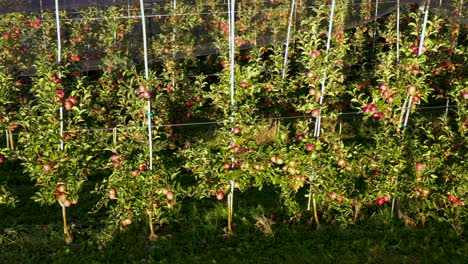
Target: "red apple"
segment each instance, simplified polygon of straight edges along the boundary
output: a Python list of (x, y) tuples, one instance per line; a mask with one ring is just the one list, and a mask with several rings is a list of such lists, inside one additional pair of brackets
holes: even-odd
[(383, 91), (388, 89), (388, 85), (386, 83), (382, 83), (380, 84), (379, 85), (379, 90)]
[(232, 128), (232, 132), (235, 136), (236, 135), (240, 134), (241, 130), (239, 127), (236, 127)]
[(418, 162), (417, 162), (415, 166), (416, 170), (418, 171), (422, 171), (424, 169), (424, 165), (422, 163)]
[(78, 98), (75, 96), (71, 96), (67, 99), (70, 100), (73, 104), (77, 104), (78, 102)]
[(110, 189), (108, 194), (109, 198), (109, 199), (113, 200), (116, 199), (117, 192), (115, 188), (111, 188), (113, 189)]
[(343, 167), (347, 164), (346, 163), (345, 159), (341, 158), (339, 158), (337, 162), (339, 163), (337, 164), (341, 167)]
[(43, 171), (45, 172), (49, 172), (51, 169), (51, 165), (49, 164), (45, 164), (43, 167)]
[(313, 50), (310, 55), (312, 59), (315, 59), (320, 56), (320, 52), (321, 54), (320, 50)]
[(311, 116), (317, 118), (319, 115), (320, 117), (320, 110), (319, 109), (315, 109), (311, 111)]
[(224, 198), (224, 193), (225, 192), (221, 191), (216, 195), (216, 199), (219, 200), (223, 200)]
[(57, 185), (56, 190), (57, 192), (62, 193), (66, 192), (66, 185), (62, 183), (61, 183)]
[(174, 198), (174, 193), (170, 191), (169, 190), (166, 194), (166, 199), (171, 200)]
[(409, 85), (407, 88), (407, 93), (412, 96), (414, 96), (416, 94), (417, 90), (417, 88), (413, 85)]
[(67, 99), (64, 104), (65, 108), (65, 109), (69, 111), (73, 109), (74, 104), (73, 103), (70, 99)]
[(381, 206), (385, 203), (385, 199), (383, 197), (379, 197), (378, 199), (377, 197), (377, 205)]
[(462, 97), (464, 100), (468, 100), (468, 91), (464, 91), (463, 93), (462, 91)]
[(305, 148), (307, 150), (305, 151), (312, 152), (314, 149), (314, 144), (310, 143), (308, 143)]
[(328, 196), (331, 200), (335, 200), (337, 197), (336, 193), (332, 192), (329, 192)]
[(124, 227), (125, 227), (131, 224), (132, 222), (133, 221), (129, 218), (122, 220), (120, 223), (121, 226)]

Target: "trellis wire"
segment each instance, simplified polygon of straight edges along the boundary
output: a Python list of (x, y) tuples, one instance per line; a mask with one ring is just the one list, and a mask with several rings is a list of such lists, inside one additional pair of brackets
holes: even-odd
[[(328, 57), (330, 46), (332, 31), (333, 26), (333, 22), (335, 6), (335, 0), (332, 0), (332, 4), (331, 8), (329, 25), (328, 32), (326, 47), (326, 52), (325, 63), (329, 62), (328, 61)], [(321, 85), (321, 89), (320, 104), (321, 106), (323, 103), (323, 99), (325, 87), (325, 84), (327, 76), (327, 69), (325, 68), (323, 77)], [(315, 137), (319, 137), (320, 136), (321, 116), (321, 111), (316, 119), (314, 135)]]
[[(144, 52), (144, 56), (145, 76), (147, 82), (149, 78), (148, 60), (147, 43), (146, 29), (146, 25), (144, 9), (144, 0), (140, 0), (141, 18), (142, 22), (143, 40)], [(147, 103), (148, 111), (147, 116), (148, 130), (149, 152), (149, 157), (150, 161), (149, 162), (149, 170), (152, 170), (153, 164), (153, 157), (152, 136), (151, 115), (151, 98), (149, 98)]]
[[(194, 126), (217, 125), (221, 125), (225, 123), (225, 119), (220, 121), (197, 122), (189, 123), (167, 124), (158, 125), (154, 125), (151, 127), (157, 129), (167, 127), (181, 127)], [(98, 128), (91, 128), (76, 130), (67, 130), (63, 133), (82, 132), (93, 132), (112, 131), (115, 129), (119, 130), (120, 129), (136, 129), (145, 128), (146, 126), (134, 126), (120, 127)], [(310, 115), (299, 115), (295, 116), (273, 117), (258, 118), (259, 121), (268, 120), (281, 120), (298, 119), (302, 119), (302, 118), (306, 119), (310, 118)], [(448, 106), (444, 105), (440, 105), (442, 106), (437, 106), (419, 107), (419, 110), (434, 109), (444, 109)], [(363, 115), (362, 111), (356, 111), (352, 112), (346, 112), (338, 113), (338, 115)], [(449, 108), (456, 108), (456, 105), (449, 105)], [(8, 132), (5, 134), (1, 134), (0, 136), (8, 136)], [(12, 135), (18, 136), (20, 133), (14, 133)]]
[(286, 43), (284, 59), (282, 71), (282, 79), (285, 79), (286, 71), (286, 67), (289, 49), (290, 39), (291, 26), (293, 21), (292, 21), (295, 8), (295, 0), (292, 0), (291, 6), (291, 10), (289, 18), (287, 32)]

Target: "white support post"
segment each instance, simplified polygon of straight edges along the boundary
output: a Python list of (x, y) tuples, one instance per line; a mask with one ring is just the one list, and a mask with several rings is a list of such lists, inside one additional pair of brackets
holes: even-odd
[(396, 40), (396, 63), (398, 66), (399, 62), (399, 57), (400, 39), (400, 0), (397, 0), (397, 14), (396, 29), (397, 33)]
[[(229, 25), (229, 43), (230, 53), (229, 51), (230, 59), (230, 89), (231, 117), (231, 122), (234, 126), (235, 119), (234, 117), (235, 105), (235, 76), (234, 72), (235, 68), (235, 0), (229, 0), (228, 3)], [(232, 226), (233, 204), (234, 188), (235, 184), (233, 179), (230, 183), (231, 187), (230, 192), (228, 196), (228, 229), (230, 233), (232, 230)], [(235, 159), (233, 155), (231, 159), (231, 168), (234, 168), (234, 163)]]
[(377, 31), (377, 24), (378, 12), (378, 8), (379, 0), (375, 0), (375, 7), (374, 22), (374, 26), (373, 39), (372, 52), (375, 53), (375, 47)]
[(285, 54), (284, 57), (282, 72), (282, 78), (284, 81), (286, 73), (286, 68), (289, 50), (290, 38), (291, 26), (293, 22), (293, 17), (295, 9), (295, 0), (292, 0), (291, 7), (291, 9), (288, 24), (286, 40)]
[[(147, 43), (146, 24), (145, 17), (144, 4), (144, 0), (140, 0), (141, 16), (142, 25), (143, 39), (144, 56), (145, 78), (147, 82), (149, 78), (148, 60)], [(153, 166), (153, 154), (152, 137), (151, 116), (151, 100), (149, 97), (147, 104), (147, 122), (148, 130), (149, 152), (149, 170), (152, 170)]]
[[(59, 7), (58, 0), (55, 0), (56, 21), (57, 35), (57, 43), (58, 47), (57, 54), (57, 62), (60, 67), (61, 61), (61, 48), (62, 50), (61, 43), (61, 33), (60, 26), (59, 11)], [(64, 148), (63, 135), (64, 128), (63, 117), (63, 105), (61, 102), (59, 110), (60, 117), (60, 137), (59, 150), (63, 150)]]
[(9, 131), (7, 130), (5, 130), (6, 139), (6, 143), (8, 150), (10, 147)]
[[(328, 57), (330, 46), (332, 31), (333, 26), (333, 22), (335, 7), (335, 0), (332, 0), (332, 4), (331, 8), (330, 17), (326, 47), (326, 52), (325, 63), (329, 62), (328, 61)], [(323, 103), (323, 98), (324, 94), (327, 75), (327, 71), (325, 68), (322, 80), (321, 87), (320, 105), (324, 104)], [(318, 117), (316, 119), (316, 124), (314, 134), (315, 137), (319, 137), (320, 135), (321, 119), (321, 112)]]
[[(421, 34), (420, 41), (418, 49), (418, 56), (421, 56), (423, 51), (424, 41), (426, 30), (428, 17), (430, 2), (430, 0), (426, 3), (424, 14), (424, 17), (422, 30)], [(406, 128), (409, 115), (411, 108), (413, 96), (410, 96), (408, 102), (408, 104), (404, 121), (403, 125), (403, 129)]]

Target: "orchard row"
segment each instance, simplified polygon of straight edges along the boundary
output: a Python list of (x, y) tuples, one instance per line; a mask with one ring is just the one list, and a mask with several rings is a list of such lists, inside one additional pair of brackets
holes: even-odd
[[(151, 238), (155, 237), (153, 226), (172, 222), (176, 210), (189, 198), (223, 200), (229, 195), (229, 215), (233, 214), (233, 192), (272, 186), (280, 192), (286, 210), (292, 219), (310, 218), (317, 222), (348, 224), (365, 219), (379, 208), (397, 213), (408, 225), (423, 224), (432, 220), (446, 220), (457, 226), (467, 219), (465, 204), (468, 196), (467, 147), (466, 133), (468, 129), (467, 27), (430, 14), (422, 44), (423, 14), (415, 7), (402, 7), (399, 27), (401, 36), (398, 40), (396, 12), (352, 29), (346, 29), (347, 14), (353, 11), (347, 1), (338, 3), (334, 13), (332, 34), (328, 36), (330, 5), (298, 9), (285, 64), (285, 38), (290, 2), (253, 3), (241, 2), (235, 24), (234, 106), (231, 100), (231, 74), (229, 60), (229, 19), (214, 0), (197, 5), (178, 4), (173, 13), (195, 14), (190, 16), (153, 17), (148, 26), (158, 19), (168, 21), (157, 26), (161, 34), (149, 34), (149, 56), (158, 59), (150, 60), (148, 79), (139, 58), (145, 52), (134, 38), (141, 25), (138, 19), (139, 8), (82, 9), (79, 13), (61, 12), (63, 36), (59, 61), (56, 28), (53, 11), (35, 14), (10, 14), (0, 18), (0, 130), (5, 131), (1, 163), (17, 160), (37, 186), (36, 201), (42, 204), (60, 203), (65, 217), (66, 208), (80, 205), (79, 198), (83, 185), (99, 176), (95, 191), (102, 197), (94, 209), (108, 212), (110, 222), (125, 228), (135, 221), (147, 221), (150, 226)], [(355, 15), (367, 21), (373, 10), (372, 5), (364, 3)], [(215, 51), (201, 55), (200, 35)], [(72, 239), (65, 220), (65, 232), (69, 243)], [(426, 110), (439, 105), (447, 106), (440, 111)], [(207, 34), (192, 35), (202, 27)], [(260, 42), (266, 35), (269, 41), (267, 46)], [(260, 26), (252, 26), (254, 21), (262, 21)], [(154, 7), (171, 10), (169, 5)]]

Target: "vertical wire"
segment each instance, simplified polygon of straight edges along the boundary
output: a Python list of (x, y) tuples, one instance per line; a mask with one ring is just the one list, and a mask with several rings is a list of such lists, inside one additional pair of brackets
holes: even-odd
[[(335, 7), (335, 0), (332, 0), (332, 4), (331, 8), (330, 17), (326, 47), (326, 52), (325, 63), (328, 63), (328, 59), (331, 40), (332, 30), (333, 26), (333, 22)], [(324, 104), (323, 103), (323, 99), (327, 74), (327, 70), (325, 69), (322, 80), (321, 84), (321, 88), (320, 105)], [(318, 117), (316, 119), (316, 125), (314, 133), (315, 138), (320, 136), (321, 116), (321, 112)]]
[[(146, 25), (144, 7), (144, 0), (140, 0), (141, 16), (142, 22), (143, 40), (144, 52), (145, 76), (147, 82), (149, 78), (148, 60), (147, 43)], [(148, 135), (149, 145), (149, 157), (150, 159), (149, 170), (152, 170), (153, 164), (153, 154), (152, 137), (151, 116), (151, 98), (149, 98), (147, 104), (148, 111), (147, 114)]]

